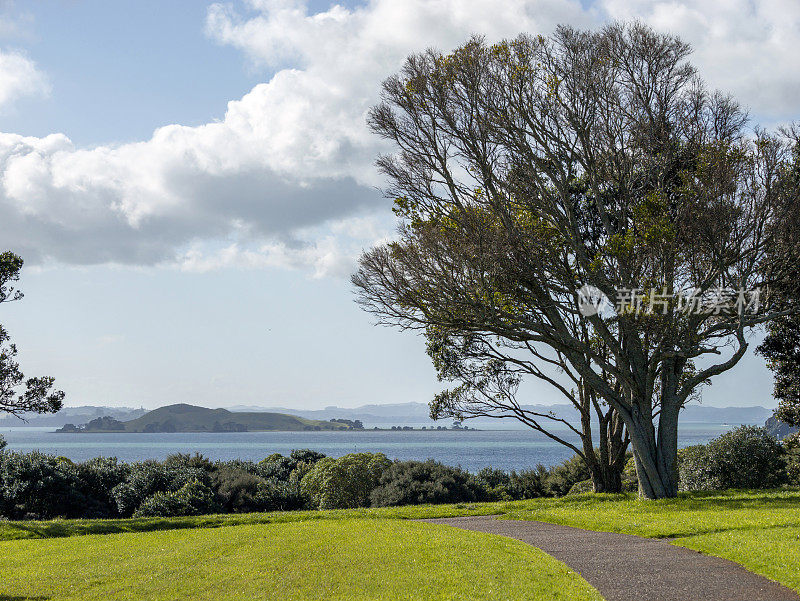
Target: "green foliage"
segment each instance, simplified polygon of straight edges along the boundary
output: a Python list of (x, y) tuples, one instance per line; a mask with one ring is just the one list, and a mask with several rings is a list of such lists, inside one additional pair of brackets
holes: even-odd
[(85, 506), (79, 515), (106, 518), (117, 517), (118, 513), (116, 500), (112, 493), (113, 489), (125, 481), (130, 473), (130, 465), (120, 462), (114, 457), (110, 458), (98, 457), (82, 463), (70, 463), (66, 465), (61, 465), (62, 469), (74, 475), (79, 490), (84, 499)]
[(197, 515), (216, 512), (217, 508), (213, 492), (209, 486), (193, 479), (174, 492), (157, 492), (143, 501), (134, 513), (134, 517), (167, 517)]
[(563, 496), (569, 493), (570, 489), (577, 483), (589, 479), (591, 475), (585, 462), (580, 456), (576, 455), (557, 466), (553, 467), (550, 471), (547, 478), (547, 486), (549, 493), (555, 496)]
[(383, 473), (392, 464), (383, 453), (352, 453), (336, 459), (328, 457), (319, 460), (301, 481), (301, 491), (320, 509), (364, 507), (369, 505), (370, 494), (376, 486)]
[(447, 466), (432, 460), (423, 462), (415, 461), (399, 461), (394, 463), (383, 474), (378, 485), (372, 493), (371, 497), (372, 505), (380, 507), (386, 506), (470, 502), (492, 498), (491, 492), (482, 486), (479, 480), (460, 468)]
[(792, 485), (800, 486), (800, 432), (796, 432), (783, 439), (782, 445), (786, 453), (785, 459), (787, 464), (787, 478)]
[(0, 459), (0, 515), (15, 519), (46, 519), (58, 517), (77, 517), (83, 515), (85, 499), (79, 488), (77, 480), (68, 463), (57, 461), (55, 457), (35, 451), (28, 453), (4, 453)]
[(513, 489), (511, 475), (503, 470), (487, 467), (480, 470), (476, 475), (476, 480), (483, 487), (486, 492), (485, 497), (492, 500), (511, 500), (519, 498)]
[(636, 491), (638, 487), (638, 479), (636, 471), (635, 461), (632, 454), (626, 463), (622, 473), (622, 485), (623, 491), (631, 492), (632, 491)]
[(582, 494), (589, 493), (593, 492), (593, 484), (591, 479), (587, 479), (576, 483), (571, 487), (567, 494), (570, 495)]
[(800, 315), (789, 315), (769, 324), (768, 329), (768, 334), (764, 341), (758, 348), (758, 352), (766, 358), (769, 366), (774, 375), (774, 396), (779, 402), (775, 417), (792, 426), (800, 426)]
[[(53, 390), (55, 379), (49, 376), (37, 377), (25, 377), (15, 359), (18, 351), (4, 327), (0, 324), (0, 411), (18, 415), (25, 412), (48, 413), (56, 412), (61, 409), (65, 395), (63, 391)], [(20, 300), (24, 296), (14, 285), (19, 279), (19, 275), (23, 265), (23, 259), (9, 251), (0, 253), (0, 303)]]
[(207, 486), (211, 480), (209, 474), (203, 469), (187, 467), (181, 465), (171, 466), (155, 461), (146, 461), (130, 465), (130, 474), (126, 481), (113, 488), (112, 493), (117, 505), (118, 514), (124, 517), (133, 515), (146, 499), (157, 493), (169, 493), (176, 492), (188, 483), (195, 480)]
[(716, 438), (706, 445), (699, 445), (682, 449), (679, 455), (679, 475), (681, 490), (705, 490), (735, 488), (771, 488), (785, 483), (787, 479), (784, 451), (779, 442), (763, 428), (752, 426), (741, 426)]
[[(283, 481), (287, 481), (291, 478), (299, 482), (302, 478), (317, 462), (325, 457), (324, 454), (308, 449), (298, 449), (291, 452), (288, 458), (278, 453), (273, 454), (258, 463), (259, 469), (258, 474), (266, 478), (273, 478)], [(291, 477), (294, 472), (294, 478)]]
[(511, 471), (511, 478), (510, 488), (513, 498), (518, 499), (531, 499), (548, 496), (550, 495), (547, 484), (548, 472), (546, 467), (540, 464), (536, 468), (519, 472)]
[(262, 511), (288, 510), (301, 509), (307, 504), (301, 493), (297, 482), (283, 482), (273, 478), (266, 478), (236, 466), (224, 465), (219, 466), (212, 476), (213, 486), (216, 491), (222, 510), (228, 513), (244, 513)]

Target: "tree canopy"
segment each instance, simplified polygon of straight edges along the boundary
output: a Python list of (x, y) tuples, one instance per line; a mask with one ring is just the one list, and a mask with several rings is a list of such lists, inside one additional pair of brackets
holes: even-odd
[[(56, 412), (61, 408), (65, 392), (53, 390), (54, 378), (47, 376), (26, 378), (22, 372), (16, 359), (18, 352), (5, 328), (0, 324), (0, 411), (17, 415), (28, 412), (41, 413)], [(24, 297), (21, 291), (15, 287), (23, 262), (22, 258), (9, 251), (0, 253), (0, 303), (19, 301)]]
[[(384, 82), (382, 102), (369, 114), (372, 130), (394, 143), (395, 153), (378, 158), (400, 221), (399, 239), (366, 252), (353, 279), (362, 305), (382, 323), (421, 330), (450, 347), (467, 347), (452, 365), (464, 367), (464, 359), (477, 360), (484, 378), (463, 378), (473, 400), (493, 383), (485, 377), (511, 377), (516, 366), (533, 375), (557, 366), (618, 414), (631, 438), (642, 494), (652, 498), (677, 495), (676, 455), (679, 411), (709, 379), (734, 367), (748, 349), (749, 330), (798, 311), (796, 295), (769, 295), (769, 288), (797, 288), (799, 192), (792, 184), (794, 131), (772, 134), (746, 128), (747, 116), (732, 97), (707, 89), (688, 60), (691, 48), (681, 40), (636, 23), (611, 25), (595, 32), (559, 27), (551, 38), (524, 35), (492, 45), (477, 36), (448, 55), (432, 50), (409, 57), (401, 72)], [(611, 302), (614, 309), (587, 310), (586, 295)]]

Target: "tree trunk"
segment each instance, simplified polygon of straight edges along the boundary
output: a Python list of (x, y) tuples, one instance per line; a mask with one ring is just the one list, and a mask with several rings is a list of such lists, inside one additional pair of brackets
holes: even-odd
[(596, 469), (591, 470), (591, 476), (594, 493), (618, 493), (622, 491), (622, 485), (621, 470), (609, 465), (597, 465)]
[(656, 440), (652, 417), (643, 415), (635, 409), (632, 413), (633, 418), (629, 428), (634, 454), (640, 496), (649, 499), (671, 498), (677, 496), (678, 488), (677, 476), (675, 472), (675, 463), (677, 455), (677, 410), (673, 410), (668, 407), (665, 412), (663, 406), (659, 421), (659, 436)]

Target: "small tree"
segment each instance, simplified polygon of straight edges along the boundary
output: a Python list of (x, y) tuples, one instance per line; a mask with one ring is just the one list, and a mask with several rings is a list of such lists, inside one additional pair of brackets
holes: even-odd
[[(0, 324), (0, 411), (17, 415), (27, 412), (44, 413), (56, 412), (61, 409), (65, 394), (61, 391), (53, 390), (54, 378), (49, 376), (25, 378), (16, 361), (17, 350), (5, 328)], [(23, 294), (13, 284), (18, 281), (23, 262), (21, 258), (10, 252), (2, 252), (0, 256), (0, 303), (22, 300)]]

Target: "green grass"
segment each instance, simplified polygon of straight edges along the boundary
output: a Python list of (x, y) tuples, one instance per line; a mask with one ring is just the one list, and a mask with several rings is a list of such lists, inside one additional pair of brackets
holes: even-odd
[(365, 509), (279, 512), (178, 517), (174, 518), (153, 518), (89, 520), (9, 521), (0, 521), (0, 541), (47, 538), (58, 538), (84, 535), (134, 533), (183, 529), (212, 528), (231, 526), (322, 520), (340, 520), (357, 518), (372, 519), (426, 519), (472, 515), (501, 514), (516, 505), (503, 503), (479, 503), (477, 504), (429, 505)]
[(511, 539), (415, 522), (395, 520), (350, 518), (301, 521), (208, 529), (190, 529), (128, 534), (92, 535), (42, 540), (0, 541), (0, 599), (67, 599), (84, 600), (129, 599), (152, 600), (185, 599), (223, 601), (227, 599), (336, 600), (396, 599), (401, 600), (600, 600), (599, 594), (569, 568), (537, 549)]
[(769, 491), (726, 491), (711, 493), (682, 494), (679, 498), (654, 501), (639, 500), (635, 494), (619, 495), (585, 495), (569, 496), (556, 499), (539, 499), (504, 511), (505, 518), (544, 521), (600, 531), (618, 532), (656, 538), (675, 538), (717, 532), (787, 526), (800, 526), (800, 489), (786, 489)]
[(572, 588), (566, 598), (592, 598), (583, 580), (569, 575), (565, 567), (532, 548), (508, 539), (407, 521), (414, 519), (452, 516), (497, 514), (504, 519), (538, 520), (590, 529), (672, 539), (672, 543), (735, 561), (753, 571), (800, 591), (800, 488), (771, 491), (736, 491), (685, 494), (673, 500), (643, 501), (632, 495), (584, 495), (514, 502), (327, 511), (288, 512), (135, 520), (62, 520), (46, 522), (0, 522), (0, 601), (24, 594), (55, 599), (129, 598), (158, 599), (192, 598), (361, 599), (378, 598), (419, 599), (521, 599), (554, 598), (566, 581)]

